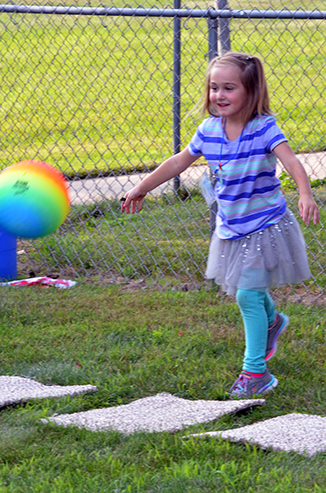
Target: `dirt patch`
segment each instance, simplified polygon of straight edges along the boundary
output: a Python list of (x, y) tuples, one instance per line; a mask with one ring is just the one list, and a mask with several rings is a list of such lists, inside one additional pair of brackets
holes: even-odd
[[(17, 247), (17, 263), (18, 273), (17, 278), (21, 279), (42, 276), (46, 276), (56, 279), (62, 278), (67, 279), (79, 279), (83, 282), (92, 283), (102, 286), (109, 285), (116, 285), (121, 287), (123, 291), (130, 292), (134, 292), (140, 290), (164, 291), (168, 290), (185, 292), (198, 290), (215, 291), (220, 300), (222, 299), (235, 301), (235, 296), (228, 296), (220, 290), (218, 286), (207, 280), (195, 282), (196, 281), (173, 280), (169, 280), (158, 282), (146, 279), (128, 279), (113, 272), (101, 271), (94, 269), (85, 269), (83, 273), (78, 273), (74, 268), (67, 266), (55, 268), (49, 268), (33, 246), (18, 242)], [(290, 286), (275, 289), (271, 293), (274, 300), (277, 304), (285, 302), (308, 305), (326, 306), (326, 295), (315, 286), (308, 287), (304, 285)]]

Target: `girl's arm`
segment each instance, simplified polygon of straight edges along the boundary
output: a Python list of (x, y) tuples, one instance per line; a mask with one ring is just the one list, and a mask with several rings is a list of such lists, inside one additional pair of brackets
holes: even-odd
[(131, 206), (131, 212), (135, 213), (137, 202), (138, 204), (138, 210), (141, 211), (143, 199), (146, 194), (163, 183), (175, 177), (187, 169), (200, 156), (192, 156), (186, 147), (184, 150), (177, 154), (172, 156), (165, 161), (153, 172), (144, 179), (141, 183), (125, 194), (125, 199), (122, 204), (121, 208), (122, 212), (126, 212), (128, 215)]
[(317, 224), (320, 220), (320, 214), (319, 209), (314, 199), (307, 174), (303, 166), (287, 142), (283, 142), (274, 148), (274, 151), (277, 157), (282, 163), (287, 172), (288, 172), (295, 182), (298, 188), (300, 197), (298, 205), (301, 218), (308, 226), (313, 218), (313, 224)]

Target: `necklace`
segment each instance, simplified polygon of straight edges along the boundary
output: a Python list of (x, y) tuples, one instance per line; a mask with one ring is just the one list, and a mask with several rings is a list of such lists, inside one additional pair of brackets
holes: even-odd
[[(225, 120), (223, 127), (222, 125), (222, 142), (220, 148), (220, 153), (219, 157), (218, 168), (214, 171), (215, 175), (218, 171), (220, 183), (221, 188), (223, 186), (222, 169), (222, 158), (223, 146), (225, 137), (226, 117)], [(244, 128), (243, 127), (239, 138), (239, 139), (236, 151), (223, 165), (223, 166), (228, 163), (237, 156), (237, 155), (239, 151), (240, 145), (242, 138), (244, 130)]]

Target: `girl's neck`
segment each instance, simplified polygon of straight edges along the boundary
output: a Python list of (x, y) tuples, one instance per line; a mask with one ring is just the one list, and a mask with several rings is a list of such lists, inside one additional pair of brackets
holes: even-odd
[(224, 130), (225, 134), (228, 139), (228, 140), (233, 141), (237, 139), (241, 134), (244, 127), (245, 126), (243, 121), (239, 120), (237, 120), (233, 121), (226, 118), (225, 120), (224, 117), (222, 123)]

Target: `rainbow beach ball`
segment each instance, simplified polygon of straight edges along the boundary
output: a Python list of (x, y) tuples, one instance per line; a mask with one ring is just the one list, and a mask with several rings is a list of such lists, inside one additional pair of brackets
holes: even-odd
[(42, 161), (25, 160), (17, 163), (7, 168), (0, 173), (0, 227), (9, 234), (25, 238), (35, 238), (45, 236), (55, 231), (64, 221), (68, 213), (70, 204), (68, 190), (68, 182), (58, 170)]

